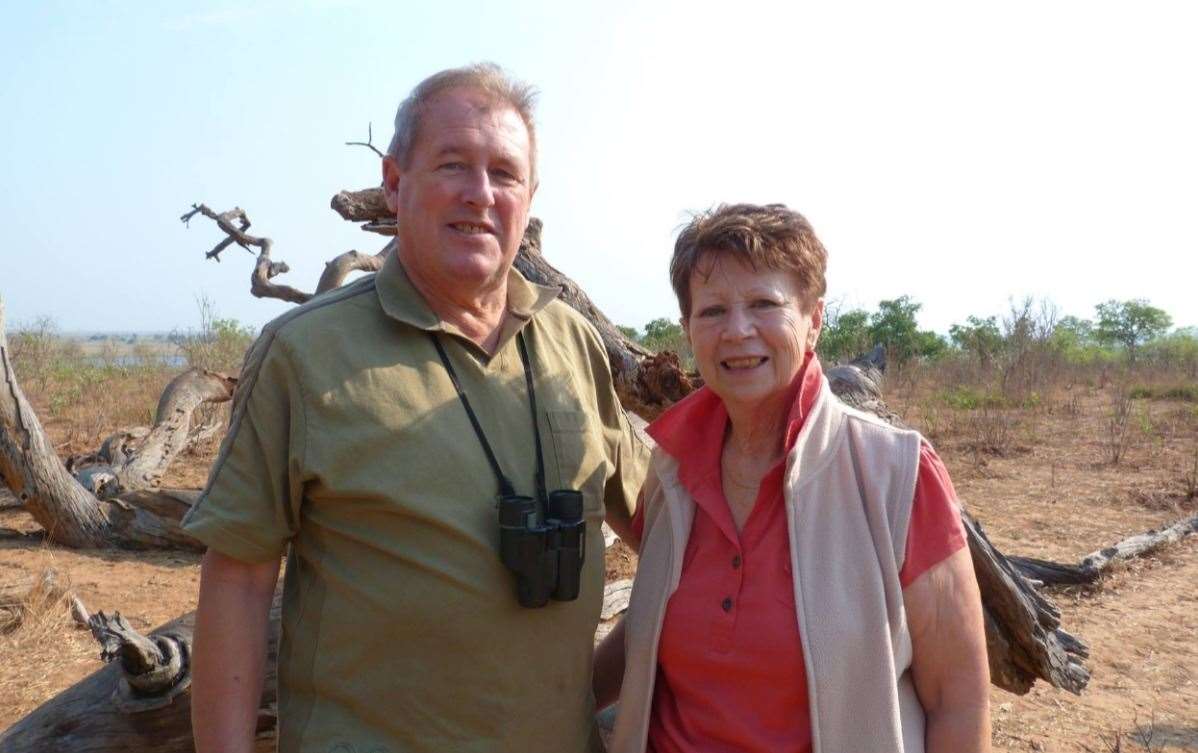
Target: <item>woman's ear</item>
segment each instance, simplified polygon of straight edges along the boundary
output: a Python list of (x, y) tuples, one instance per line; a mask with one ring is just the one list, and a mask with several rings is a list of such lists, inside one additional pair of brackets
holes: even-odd
[(822, 329), (825, 310), (825, 304), (824, 299), (820, 298), (815, 303), (810, 314), (810, 326), (807, 335), (807, 341), (805, 345), (808, 352), (813, 352)]

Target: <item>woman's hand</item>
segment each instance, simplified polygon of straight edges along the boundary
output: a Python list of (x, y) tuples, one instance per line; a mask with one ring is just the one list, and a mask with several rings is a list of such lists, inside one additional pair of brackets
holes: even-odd
[(912, 671), (915, 688), (927, 718), (926, 753), (986, 753), (990, 752), (989, 675), (981, 602), (969, 551), (965, 547), (919, 577), (904, 590), (904, 599), (913, 647)]

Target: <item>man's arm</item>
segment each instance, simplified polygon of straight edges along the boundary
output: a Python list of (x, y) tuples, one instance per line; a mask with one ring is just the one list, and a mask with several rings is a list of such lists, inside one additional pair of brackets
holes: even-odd
[(592, 683), (597, 709), (602, 709), (617, 701), (620, 693), (625, 667), (625, 618), (621, 616), (617, 624), (595, 649), (593, 664), (593, 674)]
[(903, 591), (913, 649), (912, 669), (915, 688), (926, 715), (926, 753), (986, 753), (990, 752), (989, 673), (980, 596), (968, 549), (961, 549), (919, 577)]
[(249, 753), (253, 752), (258, 708), (262, 691), (268, 631), (269, 613), (280, 562), (246, 563), (209, 549), (203, 558), (199, 602), (196, 614), (193, 644), (192, 726), (197, 753)]

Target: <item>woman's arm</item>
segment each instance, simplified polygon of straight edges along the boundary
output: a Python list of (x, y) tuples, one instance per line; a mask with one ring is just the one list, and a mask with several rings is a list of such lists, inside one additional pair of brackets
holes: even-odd
[(625, 632), (624, 617), (621, 617), (617, 624), (596, 648), (594, 653), (592, 681), (597, 710), (613, 704), (618, 698), (622, 683), (625, 665), (625, 647), (624, 638)]
[(920, 576), (903, 591), (913, 649), (912, 671), (916, 692), (927, 716), (926, 753), (990, 753), (989, 674), (981, 602), (968, 548), (958, 551)]

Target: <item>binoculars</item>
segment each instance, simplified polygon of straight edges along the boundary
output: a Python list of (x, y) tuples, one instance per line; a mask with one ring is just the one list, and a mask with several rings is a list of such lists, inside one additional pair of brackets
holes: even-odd
[(540, 519), (536, 498), (520, 495), (501, 495), (498, 510), (500, 534), (500, 557), (503, 564), (516, 575), (517, 599), (523, 607), (536, 608), (545, 606), (549, 600), (568, 601), (577, 599), (580, 588), (580, 575), (585, 556), (586, 523), (583, 519), (583, 494), (577, 490), (563, 489), (549, 493), (543, 523)]

